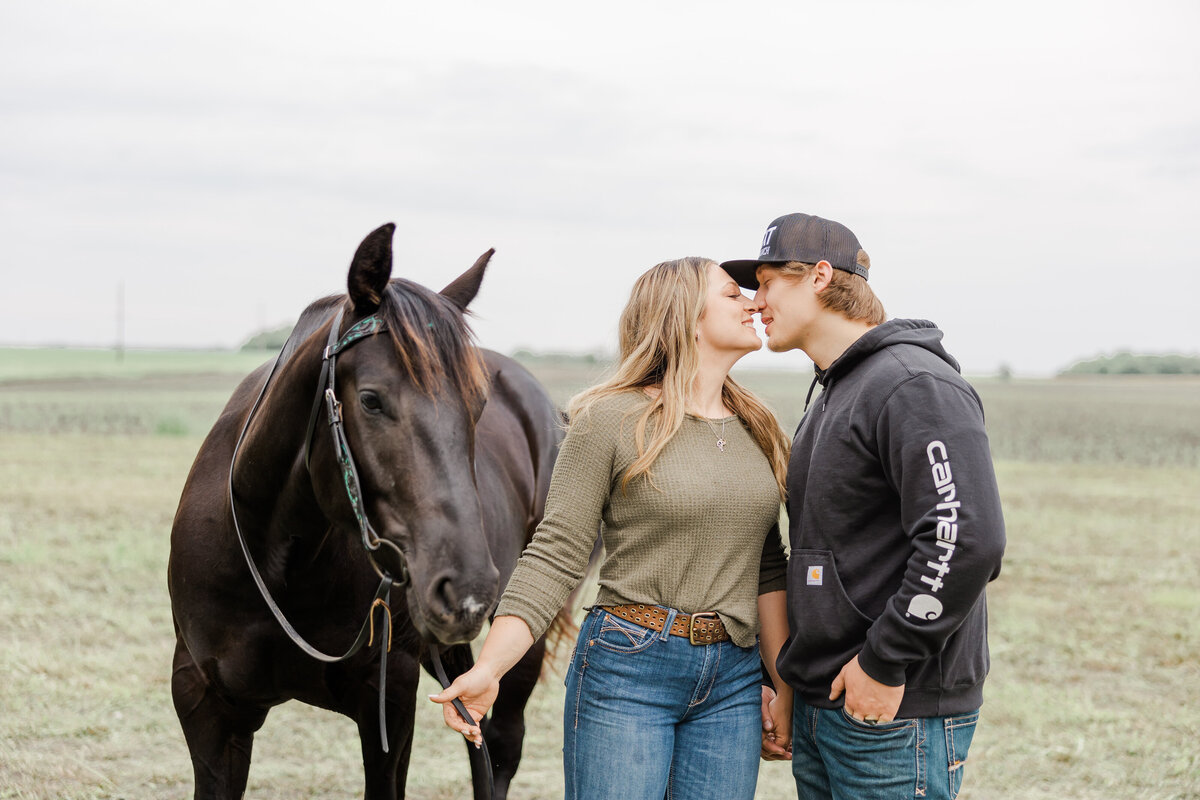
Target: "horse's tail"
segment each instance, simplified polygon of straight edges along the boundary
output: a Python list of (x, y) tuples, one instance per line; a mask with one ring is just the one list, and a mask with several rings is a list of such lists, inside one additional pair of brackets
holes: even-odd
[(578, 634), (579, 627), (574, 618), (581, 606), (585, 594), (593, 591), (603, 550), (602, 540), (598, 534), (582, 580), (569, 596), (563, 607), (555, 616), (545, 634), (546, 647), (542, 663), (541, 677), (546, 677), (548, 670), (560, 671), (561, 663), (560, 659), (565, 653), (569, 653)]

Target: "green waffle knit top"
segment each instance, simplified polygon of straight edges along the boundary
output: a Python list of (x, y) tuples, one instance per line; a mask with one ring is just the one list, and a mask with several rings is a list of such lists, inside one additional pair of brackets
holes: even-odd
[[(496, 615), (513, 615), (525, 620), (536, 639), (544, 632), (573, 589), (581, 582), (598, 532), (602, 534), (605, 556), (600, 569), (597, 605), (656, 604), (688, 613), (717, 611), (736, 645), (753, 646), (758, 630), (757, 595), (785, 589), (786, 561), (778, 531), (780, 499), (769, 461), (738, 417), (711, 420), (689, 415), (652, 465), (652, 482), (642, 475), (621, 488), (622, 475), (638, 456), (634, 438), (637, 421), (650, 399), (638, 390), (598, 400), (583, 418), (571, 424), (561, 445), (552, 476), (543, 519), (519, 561), (496, 610)], [(723, 451), (717, 448), (718, 435), (726, 441)]]

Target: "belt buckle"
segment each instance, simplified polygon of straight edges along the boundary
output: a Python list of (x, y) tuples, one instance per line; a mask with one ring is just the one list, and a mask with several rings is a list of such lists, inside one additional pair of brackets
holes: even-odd
[(713, 619), (718, 619), (717, 612), (699, 612), (690, 615), (688, 630), (688, 636), (690, 644), (695, 645), (705, 644), (706, 643), (697, 641), (696, 636), (695, 624), (698, 619), (706, 618)]

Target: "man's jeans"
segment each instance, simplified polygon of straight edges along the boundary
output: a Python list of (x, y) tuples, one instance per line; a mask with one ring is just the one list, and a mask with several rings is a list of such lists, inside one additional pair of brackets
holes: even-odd
[(842, 709), (823, 709), (810, 706), (797, 697), (794, 708), (792, 767), (800, 800), (905, 800), (909, 798), (928, 798), (932, 800), (952, 800), (958, 796), (968, 751), (979, 715), (978, 711), (950, 717), (904, 719), (872, 726), (853, 719)]
[(756, 787), (761, 736), (760, 663), (757, 648), (741, 648), (729, 641), (708, 645), (691, 645), (687, 639), (666, 633), (675, 617), (672, 611), (661, 633), (615, 617), (594, 607), (583, 622), (566, 680), (563, 755), (567, 800), (660, 800), (674, 798), (681, 800), (752, 800)]

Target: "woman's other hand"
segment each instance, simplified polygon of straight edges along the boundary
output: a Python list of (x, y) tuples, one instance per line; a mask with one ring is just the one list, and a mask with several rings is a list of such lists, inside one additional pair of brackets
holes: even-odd
[(790, 760), (792, 745), (791, 735), (792, 719), (792, 699), (789, 691), (782, 697), (776, 695), (772, 689), (764, 685), (762, 701), (762, 730), (761, 759), (768, 761)]

